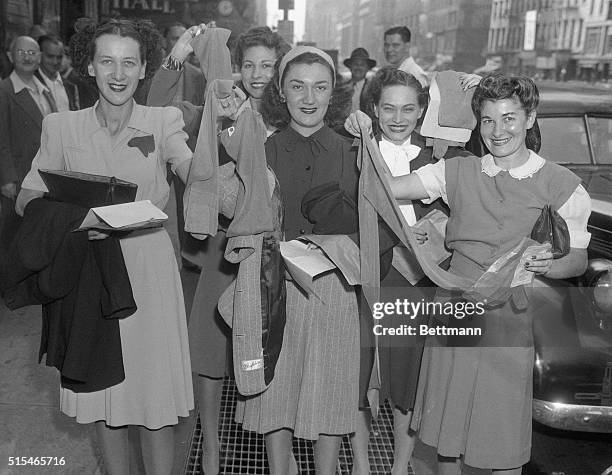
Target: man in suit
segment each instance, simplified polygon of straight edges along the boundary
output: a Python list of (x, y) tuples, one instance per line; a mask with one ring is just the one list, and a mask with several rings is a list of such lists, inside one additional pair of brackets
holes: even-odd
[(429, 86), (429, 78), (423, 69), (415, 62), (410, 53), (411, 31), (405, 26), (397, 26), (389, 29), (384, 33), (384, 52), (386, 61), (392, 66), (413, 75), (419, 81), (423, 87)]
[(72, 66), (72, 63), (68, 52), (66, 50), (65, 52), (60, 71), (63, 80), (71, 83), (76, 86), (78, 95), (79, 109), (85, 109), (93, 106), (99, 97), (98, 89), (94, 81), (89, 81), (81, 76)]
[(38, 79), (45, 84), (50, 91), (56, 103), (57, 111), (77, 110), (80, 108), (78, 91), (76, 85), (62, 78), (60, 71), (64, 54), (64, 47), (62, 42), (58, 37), (51, 35), (43, 35), (37, 40), (41, 51), (41, 61), (39, 69), (35, 74)]
[(360, 47), (353, 50), (353, 51), (348, 59), (344, 60), (343, 64), (351, 70), (351, 82), (353, 89), (351, 112), (355, 112), (357, 110), (363, 110), (364, 98), (366, 90), (367, 79), (366, 76), (367, 72), (376, 66), (376, 61), (370, 58), (366, 49)]
[(31, 163), (40, 146), (41, 129), (43, 117), (49, 113), (56, 111), (55, 103), (48, 89), (34, 74), (38, 68), (41, 59), (39, 45), (32, 37), (22, 36), (14, 39), (8, 52), (9, 59), (15, 69), (9, 76), (0, 82), (0, 241), (0, 247), (7, 247), (19, 226), (19, 219), (14, 210), (15, 202), (22, 180), (30, 169)]

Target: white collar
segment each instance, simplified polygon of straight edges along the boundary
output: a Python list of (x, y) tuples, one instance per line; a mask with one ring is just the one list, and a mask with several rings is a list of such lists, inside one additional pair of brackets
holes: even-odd
[(52, 83), (57, 82), (63, 85), (62, 78), (61, 74), (57, 73), (56, 78), (52, 78), (47, 75), (46, 74), (42, 69), (39, 69), (41, 76), (46, 82), (47, 80)]
[(403, 60), (398, 68), (399, 69), (401, 69), (402, 66), (406, 66), (411, 65), (415, 62), (412, 56), (409, 56)]
[[(545, 159), (541, 157), (533, 151), (529, 150), (529, 157), (526, 162), (519, 166), (507, 170), (510, 176), (519, 180), (532, 177), (537, 172), (545, 165)], [(481, 171), (491, 177), (496, 176), (500, 171), (504, 171), (495, 162), (493, 157), (490, 153), (481, 158)]]
[(386, 151), (400, 151), (404, 153), (409, 161), (414, 159), (418, 156), (422, 149), (419, 146), (411, 144), (411, 137), (409, 136), (407, 140), (401, 144), (395, 144), (382, 136), (379, 145), (379, 147), (384, 156)]
[(13, 85), (15, 93), (19, 93), (22, 89), (27, 89), (37, 94), (42, 94), (46, 89), (48, 92), (48, 89), (39, 79), (34, 76), (32, 78), (35, 85), (36, 85), (37, 91), (34, 91), (29, 85), (25, 83), (17, 73), (14, 70), (9, 77)]

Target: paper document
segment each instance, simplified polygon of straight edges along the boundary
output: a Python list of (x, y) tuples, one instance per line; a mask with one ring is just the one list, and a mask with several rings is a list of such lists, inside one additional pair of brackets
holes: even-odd
[(91, 229), (116, 231), (119, 230), (132, 230), (141, 229), (159, 226), (168, 219), (167, 215), (148, 200), (144, 200), (134, 202), (91, 208), (83, 221), (77, 230), (86, 230)]
[(299, 286), (310, 295), (314, 295), (313, 282), (313, 278), (336, 267), (323, 253), (320, 249), (309, 249), (306, 243), (296, 240), (286, 242), (280, 242), (280, 249), (287, 269), (289, 273)]
[(341, 272), (349, 285), (359, 285), (361, 284), (359, 247), (345, 234), (333, 235), (302, 235), (299, 239), (307, 240), (315, 244), (320, 247), (325, 255)]

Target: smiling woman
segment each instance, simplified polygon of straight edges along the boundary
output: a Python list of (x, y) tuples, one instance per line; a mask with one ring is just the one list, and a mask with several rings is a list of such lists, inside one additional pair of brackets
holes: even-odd
[[(78, 387), (62, 385), (60, 396), (60, 410), (81, 423), (95, 423), (104, 457), (104, 464), (109, 473), (126, 473), (129, 469), (127, 425), (139, 426), (143, 458), (147, 473), (170, 473), (173, 462), (173, 427), (180, 417), (188, 416), (194, 405), (184, 303), (178, 267), (170, 239), (162, 227), (121, 235), (89, 231), (89, 239), (93, 248), (116, 240), (119, 244), (137, 310), (126, 318), (119, 320), (120, 350), (125, 376), (122, 382), (93, 391), (81, 391)], [(38, 172), (40, 168), (83, 172), (117, 177), (138, 184), (136, 200), (149, 200), (163, 210), (168, 199), (169, 187), (166, 178), (167, 164), (183, 179), (187, 174), (191, 157), (179, 111), (172, 108), (148, 108), (135, 103), (133, 95), (140, 79), (159, 63), (158, 34), (151, 24), (119, 20), (112, 20), (99, 26), (89, 25), (79, 31), (72, 39), (73, 62), (81, 73), (95, 79), (101, 98), (92, 108), (49, 115), (44, 119), (40, 151), (34, 159), (29, 174), (24, 179), (17, 206), (27, 220), (31, 202), (40, 198), (47, 189)]]
[[(444, 198), (451, 210), (446, 230), (446, 246), (453, 251), (449, 271), (475, 280), (480, 278), (499, 257), (529, 236), (543, 208), (550, 204), (565, 220), (569, 229), (571, 250), (567, 256), (555, 259), (550, 251), (528, 256), (524, 267), (528, 272), (551, 279), (559, 279), (580, 275), (586, 267), (586, 250), (590, 237), (586, 227), (590, 211), (590, 199), (577, 176), (568, 170), (537, 155), (531, 145), (539, 94), (535, 83), (529, 78), (494, 74), (483, 79), (474, 93), (471, 106), (480, 124), (481, 136), (490, 153), (481, 158), (471, 157), (444, 160), (425, 166), (413, 173), (391, 179), (395, 198), (422, 199)], [(521, 474), (521, 466), (530, 459), (531, 433), (532, 373), (534, 354), (532, 331), (533, 309), (517, 310), (512, 299), (502, 305), (487, 309), (487, 332), (492, 338), (485, 347), (444, 347), (426, 346), (423, 356), (412, 425), (424, 443), (437, 448), (439, 473), (461, 474), (461, 463), (506, 475)]]
[(139, 51), (139, 46), (135, 39), (106, 34), (99, 37), (96, 41), (96, 51), (88, 67), (89, 76), (94, 77), (100, 94), (101, 103), (116, 106), (122, 106), (131, 100), (140, 80), (145, 76), (146, 63), (142, 63)]
[[(363, 108), (372, 121), (373, 129), (381, 154), (393, 177), (401, 176), (435, 162), (432, 147), (427, 147), (424, 138), (415, 130), (427, 102), (427, 94), (416, 77), (396, 68), (387, 66), (380, 69), (370, 81)], [(378, 350), (379, 361), (376, 368), (380, 373), (380, 402), (388, 400), (393, 409), (394, 435), (394, 452), (392, 473), (403, 474), (407, 472), (415, 440), (414, 434), (409, 431), (423, 349), (423, 338), (413, 337), (415, 344), (403, 345), (381, 343)], [(426, 277), (410, 282), (393, 266), (386, 276), (381, 276), (381, 301), (394, 301), (397, 297), (396, 291), (409, 292), (413, 300), (431, 300), (434, 284)], [(360, 405), (367, 408), (369, 402), (366, 396), (374, 362), (374, 347), (372, 322), (368, 315), (362, 318), (361, 337)], [(360, 414), (358, 428), (351, 440), (354, 458), (353, 475), (370, 473), (368, 458), (369, 424), (369, 410), (362, 410)], [(448, 209), (441, 199), (428, 204), (409, 200), (398, 200), (399, 208), (407, 224), (411, 226), (435, 209), (448, 215)], [(399, 244), (393, 249), (394, 263), (402, 262), (409, 250)], [(458, 146), (448, 147), (444, 159), (470, 154)], [(412, 227), (418, 242), (424, 243), (428, 237), (419, 227)], [(358, 115), (366, 115), (357, 111), (349, 117), (349, 122)]]
[[(292, 281), (287, 281), (286, 325), (274, 377), (268, 389), (257, 396), (245, 398), (237, 407), (237, 419), (247, 429), (264, 434), (271, 473), (285, 475), (297, 472), (291, 456), (292, 436), (315, 441), (315, 466), (318, 474), (335, 474), (341, 437), (356, 428), (359, 352), (359, 325), (357, 299), (354, 290), (337, 271), (327, 273), (314, 281), (316, 296), (309, 297)], [(325, 124), (334, 118), (330, 106), (335, 76), (334, 63), (324, 51), (309, 47), (295, 47), (279, 61), (274, 78), (267, 86), (262, 105), (266, 122), (282, 128), (265, 143), (267, 163), (277, 176), (283, 198), (285, 239), (290, 240), (304, 234), (349, 234), (357, 231), (357, 218), (355, 206), (341, 214), (340, 206), (328, 209), (318, 208), (316, 221), (304, 211), (303, 201), (308, 194), (315, 203), (317, 190), (334, 187), (341, 206), (344, 202), (356, 202), (357, 184), (356, 154), (349, 139), (340, 136)]]

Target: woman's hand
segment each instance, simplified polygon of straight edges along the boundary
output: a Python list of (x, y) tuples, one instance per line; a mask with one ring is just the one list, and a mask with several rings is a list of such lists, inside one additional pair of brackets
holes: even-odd
[(88, 238), (90, 241), (99, 240), (103, 240), (109, 237), (110, 235), (111, 234), (102, 231), (94, 230), (88, 230)]
[(208, 28), (215, 27), (214, 21), (207, 25), (204, 23), (188, 28), (179, 38), (170, 52), (170, 55), (183, 63), (193, 51), (192, 43), (195, 38), (201, 34)]
[(536, 255), (531, 256), (525, 263), (525, 269), (538, 275), (544, 275), (548, 273), (551, 269), (553, 261), (553, 255), (551, 251), (547, 251)]
[(350, 114), (346, 120), (344, 124), (345, 129), (352, 135), (357, 137), (361, 137), (361, 128), (362, 128), (368, 131), (368, 135), (372, 135), (372, 121), (368, 115), (363, 112), (359, 110), (355, 112)]
[(418, 227), (410, 227), (411, 230), (416, 239), (416, 241), (420, 244), (424, 244), (428, 239), (427, 232), (424, 230)]
[(227, 118), (236, 121), (237, 113), (241, 106), (247, 99), (246, 95), (239, 87), (233, 87), (232, 92), (228, 97), (222, 98), (216, 97), (218, 104), (218, 121)]
[(479, 84), (482, 79), (482, 75), (466, 73), (461, 72), (459, 75), (460, 83), (464, 91), (470, 88), (475, 87)]

